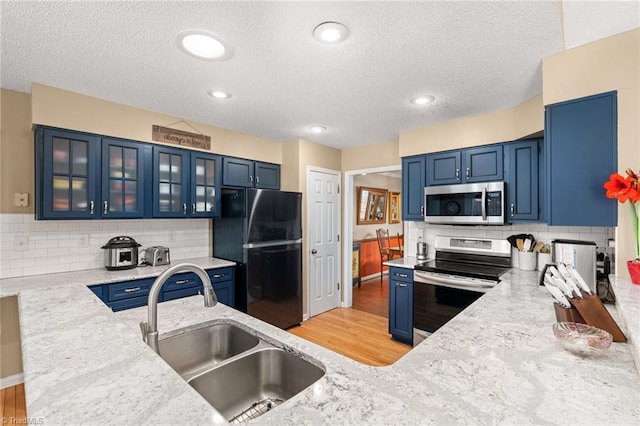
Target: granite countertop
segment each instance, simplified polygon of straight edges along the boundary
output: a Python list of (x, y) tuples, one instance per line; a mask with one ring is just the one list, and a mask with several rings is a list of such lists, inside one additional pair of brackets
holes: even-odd
[[(510, 270), (496, 287), (394, 364), (387, 367), (365, 366), (221, 304), (205, 309), (201, 295), (158, 304), (160, 337), (175, 333), (177, 329), (193, 328), (217, 321), (236, 322), (277, 344), (305, 354), (324, 367), (326, 374), (314, 385), (257, 419), (256, 423), (279, 424), (540, 424), (638, 424), (640, 420), (640, 382), (628, 344), (616, 343), (601, 357), (582, 358), (564, 350), (554, 338), (551, 327), (555, 320), (551, 295), (537, 285), (537, 272)], [(217, 412), (142, 342), (138, 325), (146, 316), (146, 308), (140, 308), (114, 314), (83, 284), (58, 282), (53, 286), (48, 276), (42, 276), (43, 285), (19, 290), (19, 301), (27, 406), (29, 418), (42, 418), (46, 424), (108, 423), (205, 424), (224, 422)], [(640, 297), (636, 292), (628, 296), (631, 304), (639, 305)]]
[(404, 268), (409, 269), (414, 269), (417, 264), (420, 263), (425, 262), (432, 259), (419, 260), (415, 257), (402, 257), (404, 258), (395, 259), (388, 261), (384, 262), (383, 264), (388, 266)]

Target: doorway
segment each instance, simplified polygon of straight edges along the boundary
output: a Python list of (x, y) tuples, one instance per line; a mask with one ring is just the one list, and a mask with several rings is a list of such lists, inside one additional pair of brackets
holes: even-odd
[[(383, 187), (392, 192), (401, 192), (401, 165), (357, 170), (345, 172), (344, 236), (343, 241), (344, 265), (350, 265), (354, 263), (354, 239), (359, 243), (361, 254), (366, 250), (370, 253), (373, 249), (379, 257), (375, 228), (382, 228), (389, 229), (390, 235), (396, 238), (398, 234), (404, 237), (405, 227), (403, 222), (395, 223), (389, 223), (388, 215), (384, 223), (363, 226), (357, 225), (356, 214), (356, 201), (357, 187), (362, 183), (379, 187)], [(360, 286), (345, 285), (343, 306), (359, 309), (378, 315), (382, 314), (386, 317), (388, 313), (388, 275), (383, 275), (381, 284), (379, 260), (375, 260), (373, 264), (369, 264), (370, 268), (360, 262), (359, 268), (363, 272), (360, 277)], [(343, 283), (353, 283), (353, 268), (345, 267), (343, 273)], [(358, 300), (354, 305), (354, 291), (358, 291), (357, 297), (363, 296), (363, 300)]]

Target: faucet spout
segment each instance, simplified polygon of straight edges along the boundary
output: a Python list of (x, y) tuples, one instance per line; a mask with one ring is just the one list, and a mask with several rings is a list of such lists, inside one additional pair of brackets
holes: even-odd
[(182, 263), (169, 268), (157, 277), (151, 287), (148, 298), (148, 317), (146, 322), (141, 322), (140, 325), (144, 341), (157, 353), (159, 353), (158, 342), (157, 311), (158, 298), (162, 287), (169, 278), (175, 274), (181, 272), (193, 272), (202, 280), (204, 289), (204, 303), (205, 307), (214, 307), (217, 303), (217, 298), (214, 291), (209, 277), (205, 270), (199, 266), (189, 263)]

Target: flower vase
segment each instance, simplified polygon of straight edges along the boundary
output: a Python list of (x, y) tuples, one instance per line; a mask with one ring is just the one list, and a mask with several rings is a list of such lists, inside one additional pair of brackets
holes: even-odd
[(631, 280), (633, 284), (640, 285), (640, 261), (635, 260), (635, 261), (629, 260), (631, 261), (627, 261), (627, 266)]

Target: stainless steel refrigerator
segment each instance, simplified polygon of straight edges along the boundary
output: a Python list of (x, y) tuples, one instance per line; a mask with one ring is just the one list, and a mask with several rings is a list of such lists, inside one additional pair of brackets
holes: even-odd
[(297, 325), (302, 321), (302, 260), (301, 193), (259, 189), (222, 189), (221, 218), (213, 220), (213, 256), (237, 262), (235, 292), (235, 304), (236, 308), (264, 321), (284, 329)]

